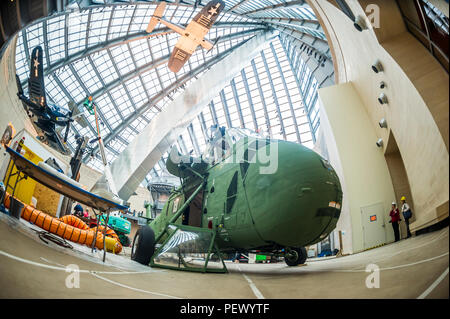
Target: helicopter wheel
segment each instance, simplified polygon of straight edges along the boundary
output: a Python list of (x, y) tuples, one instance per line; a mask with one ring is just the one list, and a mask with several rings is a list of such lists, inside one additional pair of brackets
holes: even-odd
[(285, 258), (284, 256), (285, 261), (288, 266), (295, 266), (300, 264), (304, 264), (307, 258), (307, 253), (305, 248), (303, 247), (298, 248), (294, 247), (293, 247), (286, 249)]
[(155, 236), (153, 230), (148, 226), (142, 226), (136, 233), (133, 240), (132, 247), (131, 255), (131, 259), (145, 265), (148, 265), (154, 252), (155, 244)]

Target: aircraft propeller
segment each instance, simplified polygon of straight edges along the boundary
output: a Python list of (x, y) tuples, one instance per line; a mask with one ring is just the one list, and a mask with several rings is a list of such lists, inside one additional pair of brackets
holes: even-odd
[(70, 130), (70, 123), (73, 121), (72, 116), (72, 111), (69, 111), (69, 118), (66, 125), (66, 129), (63, 141), (64, 143), (65, 144), (66, 144), (68, 136), (68, 134)]

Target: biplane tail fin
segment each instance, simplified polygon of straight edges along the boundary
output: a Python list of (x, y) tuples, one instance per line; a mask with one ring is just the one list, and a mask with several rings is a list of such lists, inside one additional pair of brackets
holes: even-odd
[(36, 46), (32, 51), (30, 65), (30, 71), (28, 83), (29, 83), (29, 99), (36, 104), (40, 105), (42, 108), (46, 108), (46, 101), (44, 81), (43, 68), (43, 50), (41, 46)]

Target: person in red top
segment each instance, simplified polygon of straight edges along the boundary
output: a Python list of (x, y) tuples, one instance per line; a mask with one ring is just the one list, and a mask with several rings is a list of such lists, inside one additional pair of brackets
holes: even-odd
[(392, 208), (389, 214), (391, 218), (391, 221), (388, 222), (392, 223), (393, 229), (394, 230), (395, 242), (399, 241), (400, 239), (399, 228), (400, 214), (399, 210), (396, 206), (396, 202), (392, 202)]

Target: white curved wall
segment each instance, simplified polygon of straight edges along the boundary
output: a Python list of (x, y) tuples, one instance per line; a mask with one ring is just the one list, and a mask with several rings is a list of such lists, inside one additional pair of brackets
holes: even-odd
[[(336, 83), (351, 83), (358, 94), (369, 117), (372, 130), (385, 141), (383, 152), (388, 144), (390, 131), (395, 138), (403, 160), (410, 186), (414, 204), (416, 220), (410, 225), (413, 232), (437, 222), (448, 216), (449, 182), (449, 155), (442, 131), (448, 128), (438, 126), (436, 121), (448, 117), (448, 74), (444, 77), (442, 72), (428, 72), (421, 62), (425, 61), (435, 68), (438, 63), (424, 48), (419, 55), (423, 60), (408, 60), (408, 50), (391, 55), (378, 40), (382, 38), (384, 42), (400, 39), (407, 39), (419, 49), (421, 44), (410, 35), (398, 20), (394, 21), (388, 18), (398, 19), (399, 15), (391, 1), (382, 0), (369, 2), (379, 5), (381, 17), (381, 27), (376, 34), (373, 28), (359, 33), (346, 15), (326, 0), (310, 0), (309, 3), (314, 10), (327, 36), (333, 56), (336, 73)], [(387, 82), (387, 88), (383, 91), (388, 96), (389, 104), (381, 106), (376, 99), (382, 91), (379, 87), (380, 80)], [(355, 15), (366, 15), (359, 2), (355, 0), (349, 0), (348, 3)], [(437, 90), (434, 95), (446, 100), (447, 108), (438, 110), (433, 101), (432, 89)], [(385, 71), (377, 74), (372, 71), (371, 66), (377, 58), (382, 61)], [(388, 123), (388, 129), (379, 128), (378, 121), (384, 117)], [(438, 86), (430, 87), (426, 84), (437, 79), (444, 84)], [(413, 78), (413, 74), (423, 74), (423, 77)], [(349, 141), (336, 141), (336, 143), (349, 143)], [(392, 21), (385, 24), (383, 30), (383, 21)]]

